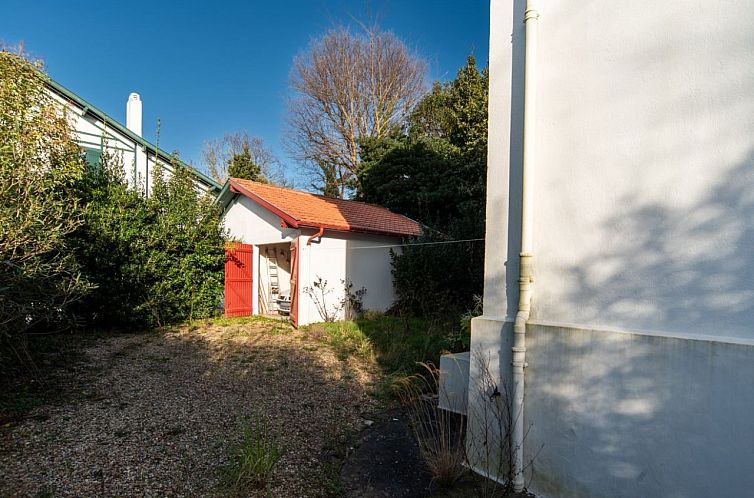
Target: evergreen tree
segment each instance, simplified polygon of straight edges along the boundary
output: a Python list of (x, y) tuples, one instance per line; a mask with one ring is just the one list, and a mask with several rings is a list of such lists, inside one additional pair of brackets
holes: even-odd
[[(407, 133), (384, 138), (360, 141), (362, 163), (359, 170), (360, 187), (358, 199), (383, 205), (394, 211), (415, 219), (430, 227), (420, 239), (425, 242), (484, 238), (486, 187), (488, 74), (478, 69), (471, 55), (452, 82), (434, 84), (432, 89), (416, 106), (410, 116)], [(481, 241), (459, 244), (416, 246), (406, 246), (400, 255), (395, 255), (393, 272), (400, 302), (406, 308), (422, 313), (430, 313), (439, 308), (467, 309), (473, 306), (473, 295), (482, 293), (484, 245)]]
[(267, 182), (262, 172), (262, 168), (254, 162), (251, 151), (248, 144), (244, 144), (241, 151), (233, 154), (228, 160), (227, 169), (229, 177), (238, 178), (256, 181)]

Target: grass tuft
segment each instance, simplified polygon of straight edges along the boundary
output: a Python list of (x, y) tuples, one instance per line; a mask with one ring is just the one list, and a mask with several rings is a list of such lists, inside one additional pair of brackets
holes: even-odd
[(244, 429), (243, 439), (232, 448), (229, 462), (225, 470), (225, 477), (228, 487), (238, 495), (254, 489), (261, 489), (266, 487), (275, 467), (283, 453), (282, 448), (277, 444), (276, 439), (266, 423), (257, 419), (253, 419), (247, 423)]

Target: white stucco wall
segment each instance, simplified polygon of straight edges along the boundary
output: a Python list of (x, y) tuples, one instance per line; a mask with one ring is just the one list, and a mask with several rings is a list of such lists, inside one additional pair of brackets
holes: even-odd
[(536, 287), (533, 316), (541, 320), (703, 336), (754, 338), (754, 136), (754, 10), (750, 1), (732, 0), (722, 3), (703, 0), (630, 1), (541, 2), (535, 214), (535, 257)]
[(298, 229), (281, 228), (280, 218), (258, 204), (243, 196), (237, 194), (226, 209), (223, 219), (229, 238), (242, 243), (256, 245), (270, 244), (293, 241), (300, 233)]
[[(531, 489), (539, 496), (746, 496), (754, 486), (751, 445), (754, 373), (754, 144), (754, 12), (749, 1), (584, 1), (550, 0), (540, 5), (534, 215), (534, 290), (532, 319), (528, 327), (525, 408), (526, 460), (536, 455)], [(488, 168), (487, 251), (484, 316), (473, 321), (468, 412), (479, 413), (488, 397), (475, 395), (475, 385), (484, 375), (474, 357), (483, 357), (499, 387), (509, 384), (512, 323), (518, 298), (516, 285), (520, 224), (521, 119), (525, 0), (492, 0), (490, 55), (490, 143)], [(469, 417), (469, 438), (483, 436), (483, 425)], [(476, 469), (485, 472), (485, 457), (471, 453)]]
[[(318, 310), (313, 298), (304, 291), (309, 287), (317, 295), (319, 300), (327, 309), (327, 313), (331, 314), (339, 308), (339, 303), (344, 297), (342, 280), (346, 280), (346, 252), (347, 238), (333, 234), (323, 237), (317, 242), (307, 245), (307, 240), (316, 230), (303, 230), (299, 246), (299, 310), (299, 326), (324, 321), (324, 317)], [(326, 285), (326, 295), (322, 296), (321, 292), (313, 285), (320, 277)], [(337, 319), (343, 319), (342, 313), (337, 315)]]
[(391, 259), (390, 254), (391, 249), (400, 252), (400, 239), (396, 237), (353, 233), (349, 235), (346, 247), (346, 270), (348, 277), (353, 284), (353, 292), (363, 287), (367, 290), (362, 300), (364, 310), (384, 311), (391, 307), (397, 300), (393, 283)]
[(525, 443), (525, 461), (534, 460), (535, 473), (532, 488), (537, 496), (568, 497), (726, 497), (749, 496), (754, 488), (754, 416), (754, 340), (737, 343), (668, 337), (611, 331), (553, 327), (535, 323), (528, 326), (525, 413), (525, 426), (528, 431)]
[[(104, 149), (121, 160), (123, 165), (125, 178), (129, 185), (137, 188), (150, 195), (152, 190), (153, 171), (156, 165), (161, 168), (165, 179), (169, 178), (172, 173), (172, 167), (164, 162), (156, 160), (154, 153), (146, 150), (143, 146), (121, 132), (110, 124), (94, 117), (91, 113), (83, 113), (84, 109), (55, 92), (50, 90), (49, 94), (62, 106), (67, 110), (67, 116), (75, 133), (75, 139), (80, 146), (90, 149)], [(197, 179), (194, 184), (198, 192), (203, 193), (207, 192), (210, 188), (208, 184)]]
[[(344, 295), (343, 280), (353, 282), (353, 292), (364, 287), (367, 291), (362, 300), (364, 309), (384, 311), (395, 302), (395, 294), (392, 282), (390, 248), (400, 243), (400, 239), (396, 237), (326, 230), (323, 237), (313, 240), (311, 245), (307, 245), (307, 240), (317, 231), (313, 229), (284, 229), (280, 227), (280, 218), (247, 198), (239, 195), (235, 197), (226, 210), (224, 217), (224, 224), (231, 239), (254, 246), (255, 258), (255, 282), (259, 282), (260, 254), (260, 245), (294, 241), (300, 234), (299, 277), (299, 326), (324, 320), (311, 297), (304, 293), (304, 288), (311, 287), (318, 277), (327, 282), (329, 293), (327, 299), (328, 308), (337, 307)], [(257, 302), (253, 308), (256, 313), (259, 308)]]
[[(394, 303), (395, 295), (392, 279), (389, 248), (382, 246), (399, 244), (400, 238), (365, 234), (325, 231), (325, 236), (307, 247), (306, 240), (315, 230), (305, 231), (301, 239), (300, 301), (299, 314), (299, 324), (304, 324), (322, 321), (322, 317), (310, 296), (303, 293), (305, 287), (311, 287), (318, 277), (328, 282), (328, 289), (332, 290), (329, 299), (334, 307), (344, 296), (343, 280), (353, 283), (352, 292), (365, 287), (366, 293), (361, 300), (365, 310), (384, 311)], [(344, 318), (340, 313), (337, 318)]]

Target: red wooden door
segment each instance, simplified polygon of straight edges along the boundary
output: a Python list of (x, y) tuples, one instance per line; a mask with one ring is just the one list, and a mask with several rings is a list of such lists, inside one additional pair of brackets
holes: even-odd
[(290, 316), (293, 323), (294, 327), (298, 328), (298, 285), (299, 263), (299, 249), (298, 245), (299, 241), (297, 237), (296, 240), (290, 244), (291, 264), (290, 293), (291, 304), (290, 302)]
[(252, 305), (252, 255), (253, 249), (251, 245), (236, 243), (228, 243), (225, 249), (226, 256), (225, 269), (225, 291), (224, 312), (226, 317), (250, 316), (253, 312)]

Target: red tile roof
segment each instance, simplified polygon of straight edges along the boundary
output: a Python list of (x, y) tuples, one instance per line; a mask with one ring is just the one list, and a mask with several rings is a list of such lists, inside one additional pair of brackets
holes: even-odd
[(377, 205), (354, 201), (330, 198), (306, 192), (273, 186), (244, 179), (230, 178), (231, 191), (240, 193), (274, 213), (290, 226), (294, 228), (304, 227), (321, 228), (342, 231), (347, 231), (404, 236), (415, 236), (421, 234), (421, 226), (416, 222), (404, 216), (394, 213), (383, 207)]

